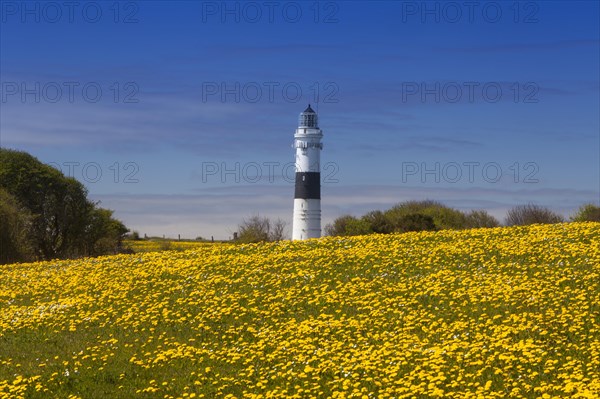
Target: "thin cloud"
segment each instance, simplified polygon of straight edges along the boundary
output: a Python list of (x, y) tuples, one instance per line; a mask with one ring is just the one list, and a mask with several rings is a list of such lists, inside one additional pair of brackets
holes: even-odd
[(582, 47), (596, 47), (600, 46), (600, 40), (584, 39), (582, 40), (570, 40), (541, 43), (515, 43), (498, 45), (463, 47), (449, 47), (437, 48), (436, 50), (447, 52), (476, 53), (497, 53), (514, 52), (549, 51), (559, 50)]
[[(241, 184), (237, 185), (198, 189), (197, 193), (188, 195), (92, 195), (93, 200), (101, 200), (101, 206), (116, 210), (115, 215), (123, 220), (127, 226), (143, 234), (175, 237), (179, 234), (186, 238), (207, 237), (213, 236), (217, 239), (227, 239), (243, 219), (255, 214), (285, 220), (290, 228), (293, 205), (293, 191), (290, 185)], [(499, 185), (494, 187), (442, 187), (371, 185), (331, 185), (323, 187), (322, 194), (323, 226), (344, 214), (360, 215), (375, 209), (385, 210), (400, 202), (412, 200), (434, 199), (461, 210), (485, 209), (501, 220), (511, 207), (533, 201), (567, 215), (574, 212), (581, 204), (596, 201), (600, 193), (592, 190), (578, 190), (559, 188), (506, 188)]]

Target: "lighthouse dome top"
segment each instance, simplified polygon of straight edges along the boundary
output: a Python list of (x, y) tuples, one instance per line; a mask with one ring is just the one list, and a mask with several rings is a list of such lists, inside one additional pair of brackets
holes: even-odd
[(318, 117), (315, 111), (311, 108), (310, 103), (307, 108), (300, 114), (299, 119), (299, 127), (312, 128), (318, 128)]

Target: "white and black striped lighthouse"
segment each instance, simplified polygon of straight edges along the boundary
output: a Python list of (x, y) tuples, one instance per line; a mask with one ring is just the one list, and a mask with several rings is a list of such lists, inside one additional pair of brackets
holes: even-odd
[(306, 110), (300, 114), (298, 127), (294, 136), (294, 147), (296, 152), (295, 175), (295, 189), (292, 240), (302, 240), (310, 238), (317, 238), (321, 236), (320, 176), (320, 152), (323, 147), (321, 140), (323, 135), (318, 126), (318, 115), (309, 105)]

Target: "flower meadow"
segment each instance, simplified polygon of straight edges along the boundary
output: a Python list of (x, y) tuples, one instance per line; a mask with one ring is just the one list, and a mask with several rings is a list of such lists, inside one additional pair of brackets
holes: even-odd
[(127, 248), (132, 249), (135, 253), (144, 252), (153, 252), (165, 250), (178, 250), (183, 251), (183, 250), (200, 248), (205, 246), (224, 245), (228, 245), (228, 243), (218, 242), (214, 243), (203, 241), (175, 241), (161, 240), (157, 241), (153, 240), (125, 240), (124, 245)]
[(315, 398), (600, 398), (600, 223), (568, 223), (520, 227), (325, 238), (316, 240), (239, 245), (206, 245), (184, 251), (151, 252), (86, 259), (0, 266), (0, 398)]

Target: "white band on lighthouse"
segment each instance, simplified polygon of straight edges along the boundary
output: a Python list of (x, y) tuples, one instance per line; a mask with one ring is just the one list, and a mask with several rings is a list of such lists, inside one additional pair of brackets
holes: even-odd
[(294, 147), (296, 152), (296, 163), (294, 207), (292, 240), (298, 240), (317, 238), (321, 236), (320, 177), (320, 152), (323, 147), (321, 141), (323, 135), (318, 126), (318, 116), (309, 104), (306, 110), (300, 114), (298, 127), (295, 133)]

